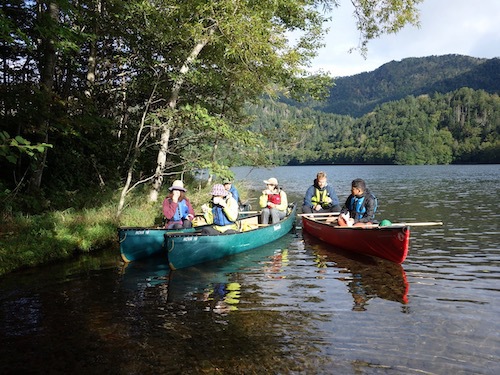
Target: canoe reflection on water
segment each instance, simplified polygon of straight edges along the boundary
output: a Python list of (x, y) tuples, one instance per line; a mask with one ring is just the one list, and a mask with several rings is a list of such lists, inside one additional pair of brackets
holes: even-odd
[(291, 234), (270, 244), (257, 249), (218, 260), (186, 268), (171, 271), (168, 264), (163, 257), (154, 257), (130, 263), (124, 265), (122, 271), (122, 286), (141, 298), (152, 293), (152, 299), (159, 296), (169, 303), (187, 308), (187, 304), (193, 308), (224, 314), (238, 309), (241, 291), (245, 288), (245, 274), (251, 273), (277, 279), (283, 277), (281, 272), (288, 262), (288, 248)]
[(305, 232), (303, 232), (304, 241), (306, 248), (313, 250), (319, 267), (327, 267), (329, 262), (334, 264), (329, 266), (338, 267), (340, 274), (345, 274), (345, 277), (342, 276), (338, 278), (347, 285), (354, 300), (353, 310), (365, 310), (367, 302), (371, 299), (377, 297), (391, 301), (407, 304), (409, 287), (404, 269), (400, 264), (395, 263), (379, 258), (346, 251), (334, 247), (312, 236)]

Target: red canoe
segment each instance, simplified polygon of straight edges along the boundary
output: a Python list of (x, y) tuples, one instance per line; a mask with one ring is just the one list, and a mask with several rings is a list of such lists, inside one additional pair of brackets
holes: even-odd
[(303, 230), (315, 237), (323, 241), (341, 249), (383, 258), (400, 264), (406, 259), (409, 247), (410, 229), (409, 225), (392, 225), (383, 227), (373, 226), (368, 228), (358, 227), (342, 227), (326, 223), (325, 220), (318, 220), (311, 216), (304, 215), (302, 218), (302, 224)]

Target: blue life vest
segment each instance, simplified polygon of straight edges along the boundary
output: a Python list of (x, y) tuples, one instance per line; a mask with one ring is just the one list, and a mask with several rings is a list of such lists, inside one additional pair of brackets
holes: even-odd
[(239, 193), (235, 187), (236, 186), (232, 185), (229, 191), (232, 195), (235, 200), (239, 203), (240, 203)]
[(232, 224), (235, 222), (230, 221), (227, 217), (223, 210), (223, 207), (218, 205), (214, 205), (212, 208), (213, 220), (214, 225), (223, 226)]
[(175, 213), (171, 221), (180, 221), (186, 218), (189, 214), (189, 209), (187, 205), (185, 200), (183, 199), (177, 203), (177, 208)]
[[(363, 195), (363, 196), (359, 198), (355, 196), (351, 197), (349, 210), (352, 214), (354, 211), (354, 219), (356, 220), (360, 220), (366, 212), (366, 208), (364, 203), (365, 201), (365, 195)], [(375, 203), (374, 212), (375, 214), (377, 207), (377, 201), (376, 197), (372, 195), (373, 198)]]

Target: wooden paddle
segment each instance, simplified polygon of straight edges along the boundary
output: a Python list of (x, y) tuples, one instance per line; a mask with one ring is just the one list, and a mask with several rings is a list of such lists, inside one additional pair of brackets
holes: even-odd
[(393, 223), (390, 225), (385, 226), (381, 226), (378, 224), (368, 224), (360, 226), (350, 226), (352, 227), (344, 226), (333, 226), (336, 228), (350, 228), (354, 229), (375, 228), (390, 228), (408, 226), (434, 226), (443, 225), (443, 222), (415, 222), (413, 223), (401, 222), (399, 223)]
[[(406, 222), (403, 222), (399, 223), (393, 223), (387, 227), (396, 226), (438, 226), (443, 225), (443, 222), (412, 222), (414, 223)], [(375, 226), (379, 226), (379, 224), (371, 224)]]
[[(417, 227), (432, 226), (443, 225), (443, 221), (423, 221), (419, 222), (409, 223), (404, 222), (400, 223), (393, 223), (389, 225), (381, 227), (379, 224), (368, 224), (360, 226), (355, 226), (351, 227), (336, 225), (335, 228), (351, 228), (355, 229), (360, 228), (360, 229), (367, 228), (383, 228), (400, 227), (404, 226)], [(310, 218), (316, 221), (321, 222), (325, 221), (326, 222), (333, 217), (319, 217), (314, 217)], [(307, 216), (312, 214), (300, 214), (298, 215)], [(324, 223), (327, 224), (329, 223)]]
[(302, 217), (303, 216), (315, 218), (325, 216), (339, 216), (340, 214), (340, 212), (324, 212), (322, 213), (303, 213), (296, 215), (300, 217)]

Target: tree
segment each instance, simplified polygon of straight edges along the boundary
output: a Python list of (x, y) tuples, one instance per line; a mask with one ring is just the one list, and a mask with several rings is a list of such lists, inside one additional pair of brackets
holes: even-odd
[[(245, 105), (261, 98), (264, 93), (275, 98), (279, 92), (296, 98), (317, 99), (325, 96), (332, 79), (321, 72), (311, 74), (305, 69), (321, 45), (325, 22), (338, 3), (334, 0), (222, 0), (217, 2), (202, 0), (55, 0), (19, 1), (3, 3), (0, 15), (0, 32), (2, 36), (1, 116), (10, 137), (20, 136), (34, 146), (53, 144), (52, 148), (36, 161), (30, 178), (32, 187), (47, 185), (61, 184), (66, 190), (91, 184), (97, 179), (101, 185), (113, 179), (118, 171), (131, 178), (125, 191), (140, 181), (153, 181), (151, 199), (156, 200), (164, 177), (172, 173), (182, 173), (186, 168), (207, 167), (223, 171), (221, 157), (239, 144), (254, 161), (261, 157), (260, 135), (250, 131), (250, 122), (244, 112)], [(357, 1), (355, 5), (363, 8), (356, 14), (361, 34), (367, 40), (386, 32), (394, 32), (405, 23), (415, 21), (417, 1), (383, 0), (371, 2)], [(304, 124), (311, 126), (308, 121), (290, 122), (290, 129), (298, 130)], [(300, 37), (292, 45), (288, 37), (292, 31), (300, 31)], [(26, 167), (30, 160), (19, 158), (16, 168)], [(67, 173), (61, 166), (80, 165)], [(193, 141), (201, 152), (195, 156)], [(2, 171), (2, 176), (12, 175), (10, 171)]]

